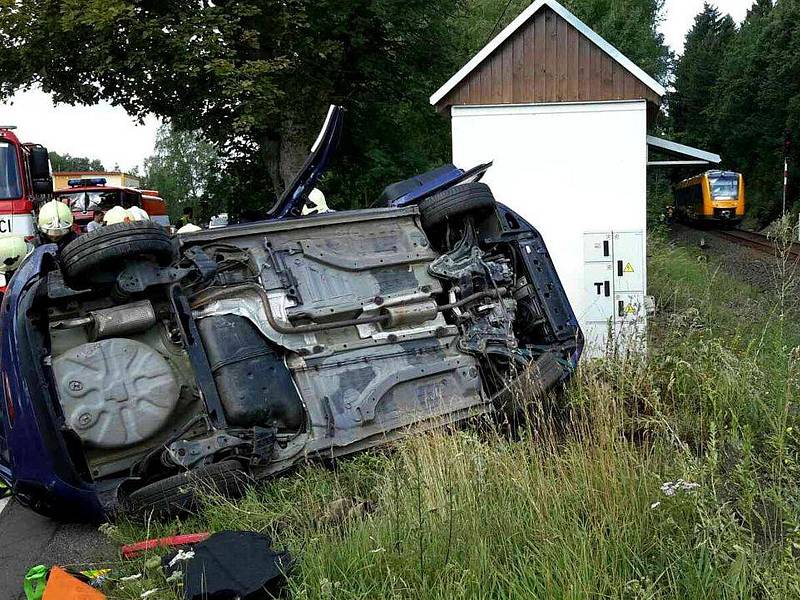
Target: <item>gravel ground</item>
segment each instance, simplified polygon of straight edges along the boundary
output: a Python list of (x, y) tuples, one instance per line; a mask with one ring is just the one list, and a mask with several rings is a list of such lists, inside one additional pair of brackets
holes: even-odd
[[(761, 290), (776, 289), (776, 269), (778, 265), (778, 259), (774, 256), (746, 246), (742, 246), (719, 236), (712, 230), (698, 230), (676, 223), (671, 226), (671, 239), (678, 244), (699, 249), (701, 244), (701, 240), (705, 240), (705, 248), (702, 252), (722, 268), (728, 274)], [(795, 277), (800, 279), (800, 266), (794, 265)]]
[(97, 526), (84, 524), (60, 523), (39, 515), (11, 500), (0, 515), (0, 597), (4, 600), (25, 600), (23, 589), (24, 576), (31, 567), (40, 564), (51, 566), (55, 564), (83, 568), (109, 565), (119, 560), (117, 548), (98, 532)]

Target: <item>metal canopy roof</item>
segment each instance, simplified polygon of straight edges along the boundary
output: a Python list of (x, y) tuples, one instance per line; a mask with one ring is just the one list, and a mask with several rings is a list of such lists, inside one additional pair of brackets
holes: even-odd
[(648, 162), (648, 166), (686, 166), (712, 164), (719, 164), (722, 160), (720, 155), (695, 148), (668, 140), (647, 135), (647, 143), (650, 148), (664, 153), (676, 158), (678, 160), (660, 161), (652, 161)]
[(506, 40), (544, 6), (547, 6), (564, 19), (653, 91), (659, 96), (664, 96), (666, 92), (664, 87), (640, 68), (613, 46), (590, 28), (556, 0), (536, 0), (483, 48), (439, 89), (430, 98), (430, 104), (435, 105), (439, 102)]

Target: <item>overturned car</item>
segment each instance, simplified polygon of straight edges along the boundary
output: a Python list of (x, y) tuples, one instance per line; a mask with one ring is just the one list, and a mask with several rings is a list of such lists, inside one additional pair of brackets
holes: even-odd
[(468, 173), (449, 167), (388, 187), (382, 198), (387, 207), (296, 218), (298, 208), (325, 167), (338, 135), (342, 115), (334, 108), (302, 172), (264, 221), (199, 232), (178, 239), (147, 222), (113, 225), (77, 238), (57, 256), (55, 245), (37, 247), (13, 278), (2, 307), (2, 428), (0, 432), (0, 473), (21, 500), (40, 512), (72, 518), (103, 519), (124, 512), (161, 511), (188, 505), (193, 481), (226, 489), (243, 478), (258, 478), (281, 472), (310, 457), (345, 455), (382, 444), (405, 433), (453, 423), (495, 410), (515, 376), (531, 372), (543, 390), (568, 378), (582, 351), (582, 335), (541, 237), (526, 221), (494, 200), (487, 186), (477, 180), (485, 167)]

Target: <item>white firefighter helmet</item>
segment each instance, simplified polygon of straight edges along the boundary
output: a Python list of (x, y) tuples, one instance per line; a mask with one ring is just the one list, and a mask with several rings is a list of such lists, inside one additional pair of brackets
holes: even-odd
[(149, 220), (150, 218), (148, 213), (143, 209), (139, 207), (134, 205), (127, 209), (131, 216), (132, 216), (132, 220), (138, 221)]
[(16, 270), (29, 251), (29, 248), (23, 236), (0, 236), (0, 273), (7, 273)]
[(314, 188), (308, 195), (308, 199), (304, 205), (302, 211), (302, 215), (311, 215), (324, 213), (330, 211), (323, 193), (318, 188)]
[(121, 223), (129, 223), (138, 220), (129, 211), (121, 206), (117, 205), (108, 210), (104, 215), (103, 222), (107, 225), (111, 225)]
[(176, 233), (180, 234), (197, 232), (202, 230), (202, 228), (196, 225), (191, 223), (187, 223), (178, 229)]
[(41, 206), (38, 217), (38, 226), (40, 230), (52, 239), (57, 239), (63, 237), (71, 229), (73, 222), (73, 215), (69, 205), (54, 199)]

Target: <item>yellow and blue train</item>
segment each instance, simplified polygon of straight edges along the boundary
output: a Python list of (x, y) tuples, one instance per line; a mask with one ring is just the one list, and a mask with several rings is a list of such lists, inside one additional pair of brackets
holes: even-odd
[(684, 180), (677, 184), (674, 191), (675, 213), (680, 220), (695, 223), (705, 222), (711, 224), (734, 226), (741, 222), (745, 215), (745, 188), (743, 176), (739, 173), (728, 171), (716, 171), (712, 170)]

